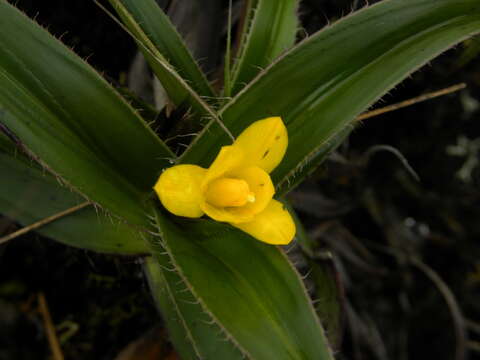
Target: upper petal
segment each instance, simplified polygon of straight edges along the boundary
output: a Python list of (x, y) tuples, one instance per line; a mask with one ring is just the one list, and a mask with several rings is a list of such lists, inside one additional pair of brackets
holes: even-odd
[(203, 196), (201, 190), (201, 184), (206, 174), (207, 170), (195, 165), (178, 165), (167, 169), (160, 176), (154, 188), (162, 203), (167, 210), (176, 215), (194, 218), (201, 217), (204, 213), (200, 206), (201, 201)]
[(287, 130), (281, 118), (279, 117), (272, 117), (254, 122), (241, 133), (236, 140), (233, 145), (242, 149), (244, 154), (244, 166), (257, 166), (269, 173), (280, 163), (286, 151), (288, 144), (288, 139)]
[(207, 215), (215, 220), (225, 222), (236, 222), (249, 221), (253, 218), (253, 214), (232, 214), (229, 208), (216, 207), (206, 201), (205, 194), (208, 189), (209, 184), (216, 179), (223, 177), (228, 173), (240, 167), (244, 161), (244, 154), (241, 148), (233, 146), (223, 146), (214, 161), (207, 171), (201, 185), (202, 198), (200, 200), (200, 207)]
[(237, 147), (231, 146), (225, 146), (221, 148), (219, 153), (214, 161), (208, 169), (202, 182), (202, 191), (205, 192), (210, 182), (218, 178), (222, 177), (228, 172), (232, 170), (241, 166), (244, 160), (244, 153), (242, 149)]
[(231, 225), (238, 228), (259, 240), (266, 243), (280, 245), (286, 245), (294, 238), (296, 230), (295, 224), (290, 214), (281, 202), (272, 199), (264, 211), (254, 217), (253, 221), (240, 223), (232, 223)]

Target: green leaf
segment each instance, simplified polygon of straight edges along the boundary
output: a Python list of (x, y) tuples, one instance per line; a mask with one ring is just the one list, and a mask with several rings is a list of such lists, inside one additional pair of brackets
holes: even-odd
[(228, 12), (227, 29), (227, 37), (225, 53), (224, 60), (225, 63), (224, 68), (224, 95), (227, 97), (231, 96), (231, 91), (230, 93), (231, 85), (231, 71), (232, 51), (231, 47), (232, 37), (232, 13), (233, 9), (232, 0), (229, 0)]
[(340, 146), (351, 133), (356, 125), (354, 121), (336, 132), (333, 137), (320, 147), (314, 152), (310, 154), (309, 160), (302, 164), (301, 168), (298, 169), (294, 177), (289, 178), (289, 182), (284, 186), (277, 188), (276, 195), (277, 197), (285, 195), (289, 191), (301, 183), (304, 178), (314, 172), (317, 168), (336, 148)]
[(161, 240), (153, 250), (154, 254), (165, 252), (169, 257), (169, 263), (172, 271), (177, 271), (184, 283), (209, 315), (223, 330), (226, 338), (239, 345), (249, 359), (333, 359), (320, 324), (299, 276), (282, 251), (277, 247), (261, 243), (242, 232), (227, 225), (207, 220), (197, 220), (172, 222), (158, 213), (157, 218)]
[[(312, 170), (325, 157), (317, 155), (338, 138), (340, 133), (353, 124), (357, 115), (366, 109), (390, 89), (414, 71), (446, 49), (480, 31), (480, 3), (476, 0), (386, 0), (350, 15), (302, 42), (267, 69), (219, 112), (223, 122), (235, 136), (251, 123), (264, 117), (276, 115), (282, 116), (287, 125), (289, 136), (289, 146), (285, 158), (272, 175), (279, 193), (286, 193), (297, 180), (305, 176), (304, 169)], [(217, 125), (211, 122), (181, 157), (181, 162), (208, 166), (218, 153), (219, 147), (228, 143), (228, 139), (222, 134)]]
[(167, 16), (158, 5), (155, 0), (109, 0), (123, 20), (126, 25), (151, 52), (161, 54), (162, 58), (168, 62), (182, 78), (186, 80), (195, 91), (201, 96), (211, 97), (215, 95), (205, 76), (184, 43), (183, 40)]
[(248, 4), (253, 6), (247, 15), (247, 19), (252, 22), (247, 24), (248, 28), (244, 43), (242, 45), (240, 55), (235, 65), (233, 77), (233, 84), (232, 94), (236, 94), (258, 74), (263, 69), (272, 63), (275, 58), (294, 44), (298, 27), (298, 20), (297, 16), (298, 0), (279, 0), (275, 1), (265, 0), (257, 0), (255, 4)]
[[(169, 336), (175, 348), (179, 353), (183, 359), (195, 359), (201, 356), (192, 336), (191, 332), (187, 326), (183, 313), (180, 312), (179, 305), (173, 295), (168, 282), (165, 278), (164, 271), (161, 266), (154, 257), (145, 258), (144, 266), (144, 270), (148, 280), (150, 290), (154, 298), (157, 309), (162, 315), (169, 333)], [(200, 311), (193, 316), (201, 316), (202, 312)], [(172, 277), (177, 275), (171, 271)], [(179, 277), (177, 281), (182, 281)]]
[[(6, 151), (8, 147), (0, 134), (0, 174), (0, 213), (26, 226), (52, 215), (70, 208), (85, 201), (81, 196), (63, 187), (51, 176), (45, 173), (37, 166), (27, 159), (19, 155), (14, 156), (11, 148)], [(96, 211), (92, 206), (59, 219), (40, 228), (36, 231), (45, 236), (71, 246), (101, 252), (125, 255), (145, 254), (149, 252), (147, 244), (140, 236), (136, 230), (123, 223), (109, 218), (101, 211)]]
[[(239, 28), (239, 33), (234, 37), (238, 38), (238, 42), (235, 43), (235, 47), (233, 53), (238, 55), (237, 59), (235, 62), (233, 70), (237, 72), (239, 64), (240, 56), (244, 54), (246, 47), (248, 43), (249, 37), (252, 20), (255, 14), (254, 10), (257, 6), (259, 0), (245, 0), (244, 2), (242, 11), (238, 26)], [(231, 94), (231, 86), (225, 86), (224, 94), (230, 96)], [(223, 70), (226, 71), (227, 67)]]
[(162, 168), (166, 166), (174, 155), (124, 100), (87, 64), (44, 30), (3, 0), (0, 4), (0, 33), (15, 35), (0, 37), (0, 121), (16, 134), (30, 151), (41, 159), (44, 165), (78, 191), (112, 212), (135, 224), (146, 225), (144, 201)]
[(160, 250), (156, 257), (146, 258), (144, 266), (150, 287), (159, 311), (166, 323), (173, 343), (183, 359), (214, 359), (243, 360), (244, 356), (234, 343), (227, 341), (221, 329), (216, 323), (205, 311), (177, 273), (171, 270), (170, 258)]
[(166, 91), (173, 104), (178, 107), (183, 106), (191, 108), (195, 113), (197, 119), (205, 118), (218, 120), (217, 115), (214, 111), (188, 83), (177, 72), (163, 55), (145, 32), (141, 25), (121, 2), (121, 0), (109, 0), (134, 38), (153, 71)]
[(198, 125), (206, 119), (216, 122), (221, 130), (229, 138), (233, 138), (228, 130), (223, 124), (214, 110), (202, 98), (176, 71), (168, 62), (151, 41), (140, 25), (128, 10), (119, 0), (109, 0), (112, 4), (134, 38), (152, 69), (166, 91), (173, 104), (179, 107), (181, 106), (192, 110), (192, 117), (196, 118)]

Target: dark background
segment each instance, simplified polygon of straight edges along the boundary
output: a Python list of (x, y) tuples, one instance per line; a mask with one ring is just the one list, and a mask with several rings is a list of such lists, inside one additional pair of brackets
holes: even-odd
[[(339, 359), (453, 359), (455, 352), (469, 351), (472, 359), (480, 354), (480, 247), (479, 240), (480, 166), (472, 167), (469, 179), (461, 179), (456, 175), (470, 155), (452, 156), (446, 150), (462, 136), (471, 141), (470, 159), (479, 158), (480, 141), (475, 152), (474, 139), (480, 139), (480, 63), (477, 58), (462, 64), (467, 46), (459, 45), (414, 74), (384, 97), (377, 108), (462, 82), (467, 83), (467, 90), (364, 121), (338, 150), (337, 156), (329, 160), (292, 195), (292, 200), (308, 229), (321, 248), (332, 253), (337, 265), (336, 271), (344, 290), (343, 339), (336, 352)], [(63, 246), (32, 233), (0, 247), (0, 360), (49, 358), (49, 350), (44, 328), (36, 308), (36, 294), (41, 291), (45, 293), (55, 324), (61, 326), (63, 336), (73, 329), (71, 337), (64, 337), (62, 346), (66, 359), (113, 359), (121, 349), (161, 323), (149, 294), (146, 282), (136, 259), (100, 255)], [(64, 42), (116, 85), (123, 81), (136, 51), (133, 41), (90, 0), (51, 1), (19, 0), (15, 4)], [(304, 0), (300, 10), (303, 30), (300, 34), (310, 34), (350, 12), (353, 7), (363, 6), (363, 1)], [(371, 152), (379, 143), (398, 149), (421, 178), (420, 182), (415, 181), (398, 158), (390, 151)], [(465, 329), (465, 342), (456, 343), (455, 327)], [(446, 300), (458, 302), (462, 317), (447, 306)], [(219, 48), (225, 41), (221, 32), (218, 36)], [(227, 1), (221, 3), (222, 12), (226, 9)], [(211, 22), (224, 21), (225, 15)], [(210, 61), (220, 64), (220, 58)]]

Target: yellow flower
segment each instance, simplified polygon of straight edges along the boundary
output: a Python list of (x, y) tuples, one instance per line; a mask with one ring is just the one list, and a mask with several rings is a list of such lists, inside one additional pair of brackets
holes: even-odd
[(242, 132), (232, 145), (222, 147), (216, 158), (208, 169), (193, 165), (177, 165), (167, 169), (162, 173), (154, 187), (156, 192), (165, 208), (175, 215), (193, 218), (197, 218), (206, 214), (215, 220), (229, 223), (261, 241), (271, 244), (288, 244), (295, 236), (295, 225), (289, 213), (281, 203), (273, 198), (275, 191), (269, 174), (280, 162), (285, 154), (288, 143), (287, 130), (280, 117), (271, 117), (255, 122)]

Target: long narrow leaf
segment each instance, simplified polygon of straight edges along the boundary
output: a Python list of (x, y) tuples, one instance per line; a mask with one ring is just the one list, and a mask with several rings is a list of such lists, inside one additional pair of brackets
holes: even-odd
[(195, 118), (200, 122), (206, 119), (216, 122), (227, 137), (231, 138), (231, 134), (218, 117), (217, 113), (211, 107), (177, 72), (160, 52), (144, 31), (143, 29), (126, 7), (122, 4), (120, 0), (109, 0), (112, 4), (130, 33), (136, 41), (155, 74), (167, 92), (170, 99), (174, 105), (187, 107), (193, 110)]
[[(0, 213), (26, 226), (86, 201), (81, 196), (61, 186), (51, 175), (47, 174), (32, 162), (19, 154), (10, 146), (4, 140), (0, 134), (0, 184)], [(90, 206), (44, 226), (35, 231), (47, 237), (68, 245), (95, 251), (125, 255), (145, 254), (149, 252), (146, 242), (139, 236), (138, 231), (127, 225), (111, 218)]]
[(231, 93), (235, 94), (248, 83), (263, 69), (270, 65), (276, 57), (294, 45), (298, 26), (298, 18), (296, 13), (298, 6), (298, 0), (279, 0), (275, 1), (263, 0), (258, 0), (251, 10), (252, 15), (251, 24), (248, 24), (248, 30), (245, 40), (245, 44), (242, 44), (241, 52), (235, 65), (233, 79), (233, 88)]
[(153, 244), (153, 250), (156, 254), (166, 252), (169, 256), (171, 269), (178, 271), (184, 283), (209, 315), (224, 329), (225, 337), (236, 343), (244, 350), (247, 357), (254, 359), (332, 359), (324, 334), (300, 278), (281, 251), (276, 247), (264, 244), (227, 225), (206, 220), (189, 221), (185, 223), (175, 223), (158, 213), (157, 218), (162, 242)]
[[(338, 138), (346, 126), (351, 126), (355, 117), (408, 75), (449, 47), (480, 31), (480, 3), (476, 0), (386, 0), (349, 16), (302, 42), (269, 68), (222, 109), (221, 115), (225, 125), (236, 135), (252, 122), (261, 118), (274, 115), (282, 116), (287, 124), (290, 142), (285, 159), (272, 175), (280, 193), (286, 193), (296, 181), (306, 175), (302, 169), (312, 170), (323, 157), (318, 155), (331, 142)], [(229, 143), (212, 122), (194, 142), (181, 159), (182, 162), (208, 165), (217, 154), (219, 146)]]
[(290, 190), (294, 188), (301, 183), (304, 178), (309, 175), (317, 169), (318, 165), (322, 163), (335, 149), (341, 145), (354, 129), (356, 123), (349, 123), (335, 133), (332, 137), (327, 140), (313, 152), (309, 155), (309, 159), (300, 165), (302, 166), (297, 168), (296, 174), (288, 179), (287, 183), (277, 189), (277, 196), (283, 196)]
[(156, 256), (146, 260), (145, 269), (151, 290), (159, 310), (165, 320), (175, 347), (184, 359), (217, 359), (240, 360), (244, 359), (244, 355), (233, 342), (227, 340), (222, 330), (208, 314), (188, 288), (177, 272), (173, 271), (171, 262), (167, 254), (160, 254), (164, 251), (158, 251)]
[(143, 202), (160, 171), (174, 156), (128, 104), (87, 64), (44, 30), (3, 0), (0, 4), (0, 34), (9, 34), (0, 38), (0, 121), (13, 131), (30, 150), (72, 187), (104, 207), (136, 224), (145, 224)]
[[(179, 306), (172, 294), (169, 284), (165, 278), (163, 269), (154, 257), (145, 259), (144, 270), (148, 280), (149, 286), (155, 301), (158, 311), (161, 313), (169, 332), (169, 336), (176, 349), (183, 359), (193, 359), (200, 358), (200, 353), (193, 338), (184, 318), (178, 307)], [(201, 311), (195, 315), (201, 317)], [(172, 271), (172, 276), (176, 275)], [(181, 279), (176, 280), (180, 281)]]
[(129, 29), (139, 35), (132, 23), (133, 20), (142, 31), (145, 36), (149, 41), (144, 43), (151, 49), (158, 51), (169, 64), (171, 64), (181, 77), (185, 79), (196, 92), (201, 96), (213, 97), (214, 93), (205, 76), (184, 43), (183, 40), (167, 16), (154, 0), (109, 0), (121, 17), (125, 20), (125, 12), (128, 12), (132, 17), (124, 23), (129, 27)]

